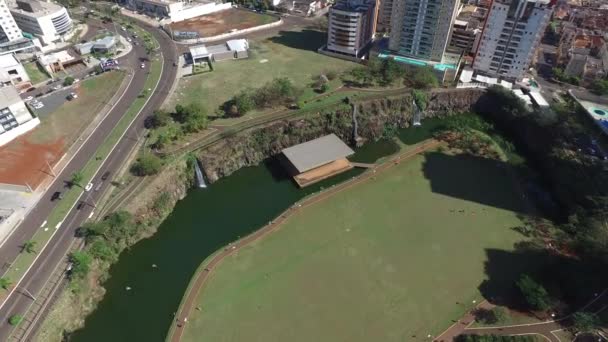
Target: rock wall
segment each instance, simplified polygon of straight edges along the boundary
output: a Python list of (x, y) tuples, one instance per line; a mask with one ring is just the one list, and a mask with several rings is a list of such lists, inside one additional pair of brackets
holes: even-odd
[[(197, 153), (209, 182), (213, 182), (243, 167), (256, 165), (268, 157), (278, 154), (284, 148), (311, 140), (333, 132), (346, 142), (352, 143), (377, 140), (381, 138), (386, 125), (394, 125), (401, 128), (409, 127), (412, 117), (413, 98), (405, 89), (403, 96), (357, 102), (352, 104), (341, 104), (301, 118), (277, 121), (267, 125), (250, 129), (223, 140)], [(429, 103), (424, 117), (433, 117), (471, 110), (484, 91), (477, 89), (441, 89), (428, 93)], [(354, 137), (353, 106), (357, 106), (357, 129), (358, 137)]]

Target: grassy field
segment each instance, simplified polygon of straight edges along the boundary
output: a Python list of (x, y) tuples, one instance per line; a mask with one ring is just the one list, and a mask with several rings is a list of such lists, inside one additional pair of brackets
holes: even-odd
[(71, 101), (67, 101), (51, 114), (47, 115), (42, 119), (39, 127), (31, 133), (30, 138), (34, 143), (43, 143), (56, 141), (58, 139), (64, 139), (65, 145), (69, 147), (78, 137), (86, 127), (108, 102), (116, 92), (125, 76), (124, 72), (109, 72), (93, 78), (82, 81), (75, 89), (78, 94), (78, 99)]
[(183, 341), (407, 341), (428, 340), (427, 334), (438, 335), (482, 297), (478, 288), (486, 277), (485, 270), (502, 266), (502, 281), (519, 273), (518, 264), (489, 265), (489, 256), (496, 252), (510, 251), (521, 236), (509, 229), (521, 223), (515, 214), (523, 210), (519, 194), (510, 180), (509, 171), (498, 162), (474, 157), (454, 156), (433, 152), (402, 163), (366, 182), (344, 191), (325, 201), (307, 208), (295, 215), (278, 231), (227, 258), (213, 273), (197, 304), (202, 310), (195, 310), (188, 319)]
[(31, 83), (35, 85), (36, 84), (44, 81), (49, 79), (50, 78), (47, 73), (41, 70), (41, 69), (36, 62), (30, 62), (28, 63), (24, 63), (23, 65), (26, 72), (30, 78)]
[(172, 110), (176, 104), (201, 103), (211, 114), (223, 103), (240, 91), (249, 87), (256, 88), (276, 77), (288, 77), (298, 86), (304, 88), (313, 82), (313, 78), (324, 72), (332, 70), (338, 72), (354, 68), (358, 64), (319, 54), (315, 51), (325, 42), (326, 36), (322, 32), (307, 29), (296, 32), (282, 32), (278, 35), (267, 39), (250, 41), (251, 50), (249, 59), (225, 61), (214, 63), (214, 71), (181, 79), (173, 96), (168, 102), (167, 109)]

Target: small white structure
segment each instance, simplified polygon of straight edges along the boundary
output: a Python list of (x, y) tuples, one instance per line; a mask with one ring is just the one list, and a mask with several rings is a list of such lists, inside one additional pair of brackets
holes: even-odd
[(76, 59), (66, 51), (62, 50), (57, 52), (45, 55), (38, 56), (38, 63), (51, 75), (56, 72), (63, 70), (63, 65), (68, 64)]
[(11, 54), (7, 54), (5, 55), (0, 55), (0, 82), (4, 85), (17, 85), (25, 82), (29, 82), (30, 79), (24, 68), (18, 60)]
[(0, 87), (0, 146), (4, 145), (19, 136), (35, 128), (40, 122), (38, 118), (34, 118), (29, 111), (13, 86), (6, 86), (4, 87)]
[(524, 92), (520, 89), (514, 89), (513, 92), (516, 96), (525, 102), (528, 107), (532, 107), (532, 102), (531, 98), (527, 95), (523, 93)]
[(28, 33), (39, 38), (44, 45), (48, 45), (58, 41), (62, 41), (70, 36), (73, 30), (73, 23), (66, 9), (63, 7), (51, 2), (45, 2), (33, 0), (16, 0), (17, 7), (10, 8), (10, 12), (18, 26), (24, 33)]
[(116, 45), (117, 41), (114, 36), (106, 36), (104, 38), (89, 42), (74, 45), (74, 47), (80, 55), (84, 55), (97, 52), (105, 53), (113, 50)]
[(219, 61), (231, 59), (236, 59), (247, 58), (248, 56), (249, 42), (245, 39), (238, 39), (236, 40), (229, 40), (224, 44), (208, 46), (203, 45), (193, 46), (189, 48), (192, 59), (192, 62), (196, 64), (205, 60), (214, 61)]
[(533, 103), (541, 109), (550, 107), (550, 105), (539, 92), (538, 92), (533, 91), (529, 92), (530, 99), (531, 97)]

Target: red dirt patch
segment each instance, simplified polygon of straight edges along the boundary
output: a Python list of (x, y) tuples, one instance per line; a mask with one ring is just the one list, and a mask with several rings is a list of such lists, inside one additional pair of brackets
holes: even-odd
[(260, 14), (244, 10), (234, 9), (228, 9), (222, 11), (202, 16), (171, 24), (169, 25), (173, 31), (192, 32), (198, 32), (200, 37), (209, 37), (227, 33), (231, 30), (235, 29), (240, 30), (249, 28), (269, 23), (275, 20), (273, 17), (264, 14)]
[(62, 138), (55, 141), (42, 144), (37, 144), (29, 141), (30, 133), (21, 136), (0, 148), (0, 183), (23, 185), (28, 184), (32, 189), (36, 189), (46, 178), (51, 175), (46, 162), (52, 166), (58, 162), (64, 153), (65, 144)]

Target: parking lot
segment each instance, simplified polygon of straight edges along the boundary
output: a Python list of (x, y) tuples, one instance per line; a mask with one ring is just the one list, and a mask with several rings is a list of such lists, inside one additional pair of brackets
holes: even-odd
[[(72, 91), (72, 87), (67, 87), (55, 91), (49, 94), (40, 97), (36, 97), (31, 101), (26, 102), (30, 108), (36, 115), (42, 119), (44, 118), (57, 109), (63, 104), (68, 101), (67, 98)], [(34, 100), (39, 102), (43, 104), (43, 107), (37, 109), (32, 106)]]

